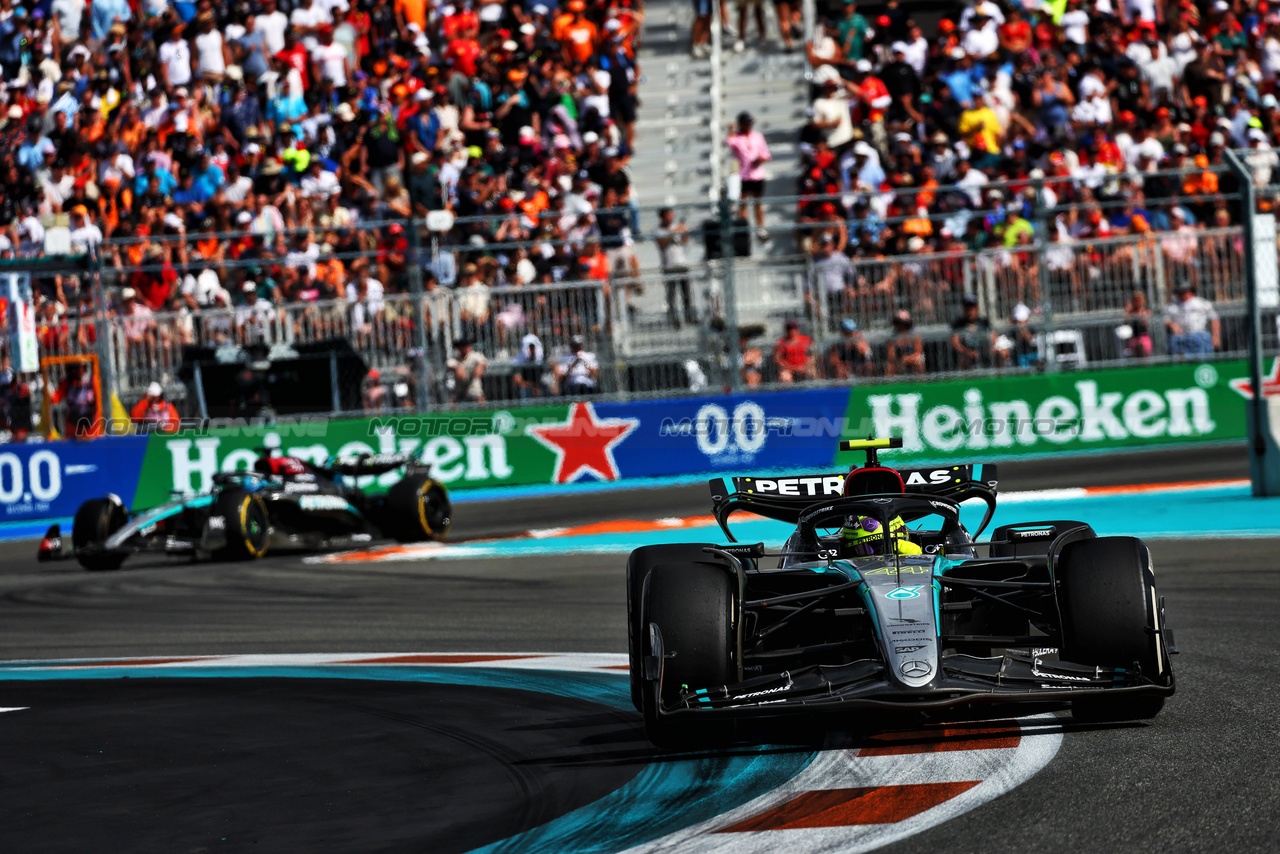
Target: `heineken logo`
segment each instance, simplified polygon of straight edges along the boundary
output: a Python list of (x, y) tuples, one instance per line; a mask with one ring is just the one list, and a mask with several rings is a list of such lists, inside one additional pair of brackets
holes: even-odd
[(963, 391), (963, 406), (926, 405), (924, 393), (869, 394), (866, 399), (877, 436), (902, 436), (904, 452), (1004, 449), (1022, 449), (1040, 445), (1051, 447), (1075, 442), (1086, 443), (1169, 437), (1196, 438), (1212, 434), (1216, 427), (1206, 389), (1198, 386), (1162, 390), (1140, 389), (1131, 392), (1103, 391), (1095, 379), (1074, 382), (1074, 393), (1053, 395), (1038, 399), (998, 398), (975, 387)]
[[(428, 439), (399, 437), (389, 428), (383, 427), (369, 441), (353, 440), (338, 444), (320, 441), (292, 443), (283, 440), (279, 434), (269, 432), (260, 440), (265, 447), (279, 449), (282, 454), (322, 465), (332, 456), (411, 453), (423, 445), (419, 461), (430, 466), (433, 478), (445, 484), (470, 481), (506, 480), (516, 473), (508, 458), (506, 437), (494, 433), (460, 436), (436, 436)], [(226, 442), (219, 436), (202, 436), (194, 438), (176, 438), (163, 440), (172, 476), (171, 490), (182, 494), (208, 492), (215, 473), (251, 470), (260, 453), (234, 441)], [(363, 489), (373, 485), (387, 487), (402, 478), (399, 469), (381, 475), (359, 477), (357, 482)]]

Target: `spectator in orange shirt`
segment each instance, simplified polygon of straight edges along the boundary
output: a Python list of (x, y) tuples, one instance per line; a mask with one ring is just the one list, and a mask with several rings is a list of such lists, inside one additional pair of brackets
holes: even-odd
[(398, 27), (402, 39), (408, 43), (413, 41), (408, 29), (409, 24), (417, 24), (419, 33), (425, 32), (427, 28), (426, 0), (395, 0), (394, 9)]
[(323, 287), (327, 285), (329, 290), (340, 293), (343, 289), (345, 282), (345, 266), (342, 261), (334, 256), (332, 245), (326, 242), (320, 244), (315, 276), (317, 280)]
[(579, 261), (582, 266), (584, 277), (591, 280), (600, 281), (609, 281), (610, 268), (607, 255), (600, 248), (600, 243), (593, 239), (585, 242), (582, 253), (579, 257)]
[(139, 432), (152, 432), (167, 433), (176, 432), (179, 426), (179, 416), (175, 407), (165, 399), (163, 388), (159, 382), (151, 382), (148, 387), (146, 394), (131, 410), (130, 419)]
[(591, 58), (594, 53), (599, 36), (596, 25), (584, 17), (585, 3), (581, 0), (571, 0), (568, 7), (574, 15), (573, 20), (563, 27), (561, 40), (565, 63), (575, 70), (580, 70)]
[[(567, 27), (576, 20), (577, 16), (573, 10), (575, 4), (571, 1), (566, 11), (556, 16), (551, 25), (551, 36), (554, 41), (559, 42), (564, 42), (564, 32)], [(585, 4), (582, 4), (580, 11), (585, 8)]]

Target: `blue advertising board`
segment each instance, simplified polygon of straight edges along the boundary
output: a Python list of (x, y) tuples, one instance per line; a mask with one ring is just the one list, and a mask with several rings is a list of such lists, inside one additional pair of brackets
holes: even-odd
[(621, 478), (665, 476), (704, 472), (785, 469), (831, 466), (834, 458), (849, 400), (848, 388), (734, 394), (711, 397), (595, 404), (595, 411), (601, 419), (633, 425), (626, 436), (611, 449)]
[(72, 516), (84, 500), (111, 492), (120, 496), (128, 506), (132, 502), (149, 438), (145, 436), (104, 437), (87, 442), (65, 441), (0, 445), (0, 522), (55, 518)]

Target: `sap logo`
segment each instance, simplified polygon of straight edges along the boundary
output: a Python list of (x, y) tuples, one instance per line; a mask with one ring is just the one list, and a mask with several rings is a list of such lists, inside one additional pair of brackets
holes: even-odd
[[(929, 472), (915, 471), (911, 472), (905, 483), (906, 486), (921, 485), (939, 485), (947, 483), (952, 479), (951, 473), (947, 470), (934, 470)], [(925, 475), (927, 475), (927, 481)]]

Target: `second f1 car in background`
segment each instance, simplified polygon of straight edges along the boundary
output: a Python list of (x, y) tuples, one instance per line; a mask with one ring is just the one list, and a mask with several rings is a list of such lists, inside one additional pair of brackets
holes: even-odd
[[(384, 537), (406, 542), (443, 539), (449, 531), (451, 507), (447, 491), (412, 454), (386, 454), (337, 457), (319, 465), (261, 450), (253, 471), (216, 474), (209, 494), (186, 497), (134, 514), (117, 495), (109, 495), (84, 502), (75, 514), (69, 551), (57, 526), (52, 527), (40, 545), (41, 560), (73, 557), (87, 570), (116, 570), (131, 553), (159, 553), (187, 556), (207, 555), (219, 560), (253, 560), (275, 549), (321, 550), (351, 548)], [(404, 475), (383, 494), (370, 495), (357, 485), (360, 478), (383, 475), (401, 468)]]

